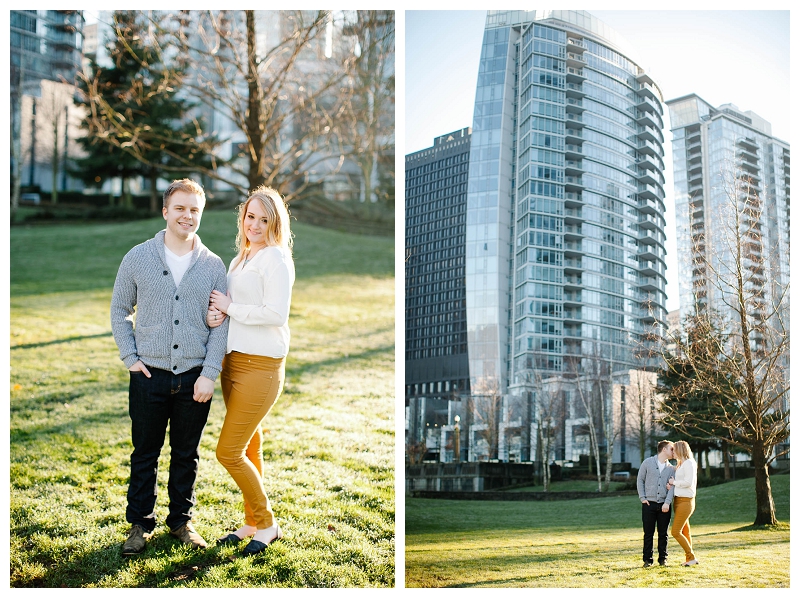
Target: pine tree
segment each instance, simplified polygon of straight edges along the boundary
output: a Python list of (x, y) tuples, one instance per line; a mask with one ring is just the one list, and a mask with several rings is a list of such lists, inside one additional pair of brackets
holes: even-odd
[(186, 62), (180, 55), (174, 60), (167, 59), (158, 37), (165, 33), (157, 21), (145, 19), (139, 11), (117, 11), (113, 14), (114, 34), (105, 46), (114, 65), (106, 68), (92, 61), (89, 71), (81, 80), (76, 101), (88, 110), (81, 126), (88, 135), (78, 140), (87, 155), (77, 160), (74, 174), (91, 186), (100, 186), (109, 178), (118, 177), (122, 180), (126, 206), (132, 205), (125, 181), (140, 175), (150, 182), (150, 211), (159, 210), (156, 182), (159, 177), (189, 176), (192, 171), (187, 162), (201, 168), (209, 168), (218, 139), (206, 131), (202, 119), (196, 115), (196, 105), (182, 97), (181, 90), (186, 74)]

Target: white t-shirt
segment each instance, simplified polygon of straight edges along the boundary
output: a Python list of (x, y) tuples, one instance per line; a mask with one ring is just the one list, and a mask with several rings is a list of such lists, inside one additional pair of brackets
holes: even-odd
[(174, 253), (165, 245), (164, 247), (167, 264), (172, 274), (176, 287), (178, 287), (182, 278), (188, 269), (191, 263), (192, 251), (182, 256), (179, 256)]

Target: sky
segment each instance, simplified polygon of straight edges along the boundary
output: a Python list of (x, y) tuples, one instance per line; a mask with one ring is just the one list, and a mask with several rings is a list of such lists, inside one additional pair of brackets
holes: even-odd
[[(614, 29), (626, 39), (631, 50), (631, 58), (650, 73), (662, 91), (665, 102), (694, 92), (713, 106), (730, 103), (744, 111), (751, 110), (771, 123), (773, 135), (790, 143), (789, 10), (723, 11), (590, 10), (592, 14)], [(471, 126), (480, 50), (486, 11), (428, 11), (406, 11), (405, 18), (405, 154), (431, 147), (436, 136)], [(665, 180), (667, 230), (667, 310), (679, 308), (674, 219), (672, 167), (668, 109), (665, 105)]]

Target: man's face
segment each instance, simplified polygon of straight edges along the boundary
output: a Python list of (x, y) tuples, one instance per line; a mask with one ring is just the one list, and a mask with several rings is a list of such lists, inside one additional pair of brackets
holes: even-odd
[(167, 227), (170, 233), (181, 240), (187, 240), (194, 235), (199, 226), (203, 209), (203, 203), (198, 195), (178, 190), (168, 199), (168, 207), (162, 209), (163, 216), (167, 223)]
[(668, 459), (674, 459), (675, 457), (675, 449), (673, 444), (671, 444), (667, 447), (665, 447), (665, 449)]

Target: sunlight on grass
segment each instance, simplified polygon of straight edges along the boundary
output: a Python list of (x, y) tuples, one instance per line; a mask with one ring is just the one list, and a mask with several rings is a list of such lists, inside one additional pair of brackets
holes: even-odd
[(789, 587), (789, 475), (771, 477), (778, 516), (784, 523), (777, 530), (750, 528), (755, 504), (752, 479), (700, 489), (698, 509), (692, 519), (693, 546), (702, 565), (687, 569), (678, 566), (685, 558), (678, 544), (669, 537), (670, 566), (642, 569), (640, 512), (636, 496), (545, 502), (457, 501), (407, 498), (406, 503), (406, 586), (411, 587), (662, 587), (669, 581), (669, 587)]
[[(211, 546), (205, 551), (190, 551), (170, 537), (165, 526), (168, 448), (163, 451), (159, 469), (158, 527), (144, 555), (123, 561), (119, 550), (126, 533), (125, 508), (131, 446), (127, 399), (128, 376), (110, 333), (109, 310), (110, 293), (119, 260), (132, 245), (149, 237), (164, 224), (156, 220), (118, 225), (47, 227), (49, 242), (33, 229), (12, 229), (10, 514), (11, 518), (11, 587), (367, 587), (394, 586), (394, 293), (392, 240), (360, 237), (299, 225), (295, 228), (297, 273), (290, 321), (292, 336), (285, 391), (264, 423), (265, 485), (286, 537), (263, 555), (240, 558), (240, 547), (216, 547), (212, 542), (242, 524), (241, 492), (213, 454), (225, 412), (218, 383), (202, 443), (195, 525)], [(227, 261), (230, 257), (231, 223), (227, 214), (205, 214), (200, 236)], [(28, 269), (35, 262), (42, 262), (38, 275)]]

